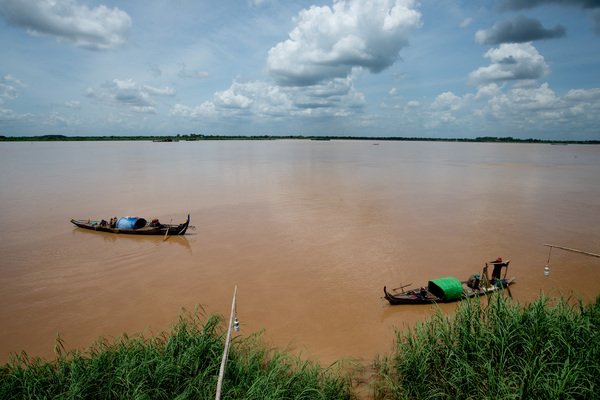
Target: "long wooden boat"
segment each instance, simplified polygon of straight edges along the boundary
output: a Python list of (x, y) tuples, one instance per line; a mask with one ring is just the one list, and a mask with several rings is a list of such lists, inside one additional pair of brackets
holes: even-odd
[[(508, 279), (506, 277), (509, 261), (503, 262), (499, 259), (485, 265), (481, 279), (479, 274), (472, 275), (467, 281), (461, 281), (453, 277), (447, 277), (429, 281), (427, 286), (412, 289), (405, 291), (403, 286), (392, 291), (402, 289), (402, 293), (389, 293), (385, 285), (383, 299), (387, 300), (391, 305), (406, 304), (421, 304), (453, 302), (463, 299), (490, 294), (494, 292), (508, 287), (513, 284), (516, 278), (512, 277)], [(493, 266), (494, 268), (491, 279), (488, 278), (488, 266)], [(501, 272), (504, 267), (504, 275), (501, 279)]]
[(80, 220), (70, 219), (70, 222), (81, 228), (104, 232), (127, 234), (146, 235), (184, 235), (189, 226), (190, 220), (190, 215), (188, 215), (187, 220), (179, 225), (171, 224), (161, 224), (157, 218), (149, 222), (145, 218), (133, 217), (112, 218), (110, 222), (103, 220), (98, 221), (92, 220)]

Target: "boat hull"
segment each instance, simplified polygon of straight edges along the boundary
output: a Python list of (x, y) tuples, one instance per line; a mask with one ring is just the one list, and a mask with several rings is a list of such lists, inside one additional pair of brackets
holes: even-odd
[(453, 299), (449, 300), (435, 295), (428, 291), (424, 294), (421, 294), (420, 288), (416, 289), (412, 289), (402, 293), (394, 294), (388, 292), (386, 287), (384, 285), (384, 295), (383, 299), (387, 300), (391, 305), (410, 304), (419, 304), (446, 303), (453, 302), (468, 298), (477, 297), (483, 295), (487, 295), (505, 288), (514, 283), (515, 277), (508, 279), (503, 279), (500, 285), (492, 285), (486, 288), (482, 287), (476, 290), (473, 289), (467, 285), (467, 282), (461, 282), (463, 286), (463, 292), (461, 297), (457, 299)]
[(190, 216), (188, 215), (187, 220), (183, 223), (176, 225), (164, 224), (160, 224), (156, 226), (146, 226), (135, 229), (120, 229), (107, 223), (104, 221), (82, 220), (76, 220), (72, 219), (69, 221), (80, 228), (102, 232), (138, 235), (184, 235), (189, 226)]

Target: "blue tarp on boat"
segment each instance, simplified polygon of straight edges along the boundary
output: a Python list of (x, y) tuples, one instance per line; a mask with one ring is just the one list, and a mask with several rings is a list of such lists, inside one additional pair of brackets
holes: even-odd
[(117, 221), (116, 226), (117, 229), (138, 229), (143, 227), (146, 226), (147, 222), (144, 218), (134, 217), (122, 217)]

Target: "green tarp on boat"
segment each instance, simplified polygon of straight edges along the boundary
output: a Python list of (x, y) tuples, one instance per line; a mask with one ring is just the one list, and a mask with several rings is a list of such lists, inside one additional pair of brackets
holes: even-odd
[(448, 301), (451, 300), (456, 300), (461, 298), (463, 289), (462, 284), (457, 278), (451, 277), (447, 277), (434, 280), (428, 281), (428, 290), (437, 297), (442, 298)]

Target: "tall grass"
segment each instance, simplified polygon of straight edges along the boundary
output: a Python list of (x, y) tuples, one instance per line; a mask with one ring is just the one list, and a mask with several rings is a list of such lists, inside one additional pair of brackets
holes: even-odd
[[(102, 337), (85, 351), (65, 351), (63, 342), (58, 337), (55, 348), (56, 358), (50, 361), (29, 357), (25, 354), (13, 355), (9, 363), (0, 367), (0, 398), (5, 399), (214, 399), (226, 332), (222, 328), (223, 320), (221, 316), (211, 315), (202, 323), (203, 318), (198, 312), (181, 314), (169, 333), (162, 333), (148, 338), (143, 335), (132, 338), (123, 335), (112, 342)], [(326, 369), (315, 363), (266, 347), (259, 334), (244, 338), (238, 337), (233, 340), (223, 386), (222, 399), (354, 399), (350, 374), (341, 361)]]
[[(438, 310), (434, 316), (396, 334), (396, 348), (393, 353), (379, 358), (373, 363), (376, 373), (371, 387), (374, 399), (597, 399), (600, 388), (600, 297), (593, 303), (585, 304), (579, 300), (543, 296), (524, 306), (499, 294), (482, 301), (475, 299), (460, 302), (454, 315), (444, 315)], [(29, 357), (23, 353), (12, 356), (10, 362), (0, 367), (0, 399), (214, 399), (226, 332), (223, 327), (223, 316), (211, 315), (207, 318), (199, 311), (192, 314), (183, 312), (169, 332), (152, 335), (144, 334), (131, 338), (124, 334), (115, 340), (101, 338), (85, 351), (67, 350), (60, 337), (56, 340), (55, 359), (49, 361)], [(266, 346), (259, 333), (245, 338), (237, 336), (232, 343), (222, 391), (222, 399), (354, 399), (357, 395), (352, 386), (358, 368), (341, 361), (325, 368), (316, 363)]]
[(445, 316), (438, 310), (434, 316), (410, 329), (396, 332), (396, 349), (391, 355), (380, 358), (373, 363), (378, 372), (373, 387), (375, 399), (560, 399), (565, 398), (582, 399), (597, 398), (600, 387), (600, 297), (593, 303), (585, 304), (580, 300), (560, 298), (554, 300), (542, 294), (535, 302), (525, 306), (504, 297), (500, 294), (490, 298), (486, 306), (478, 299), (460, 302), (454, 316)]

